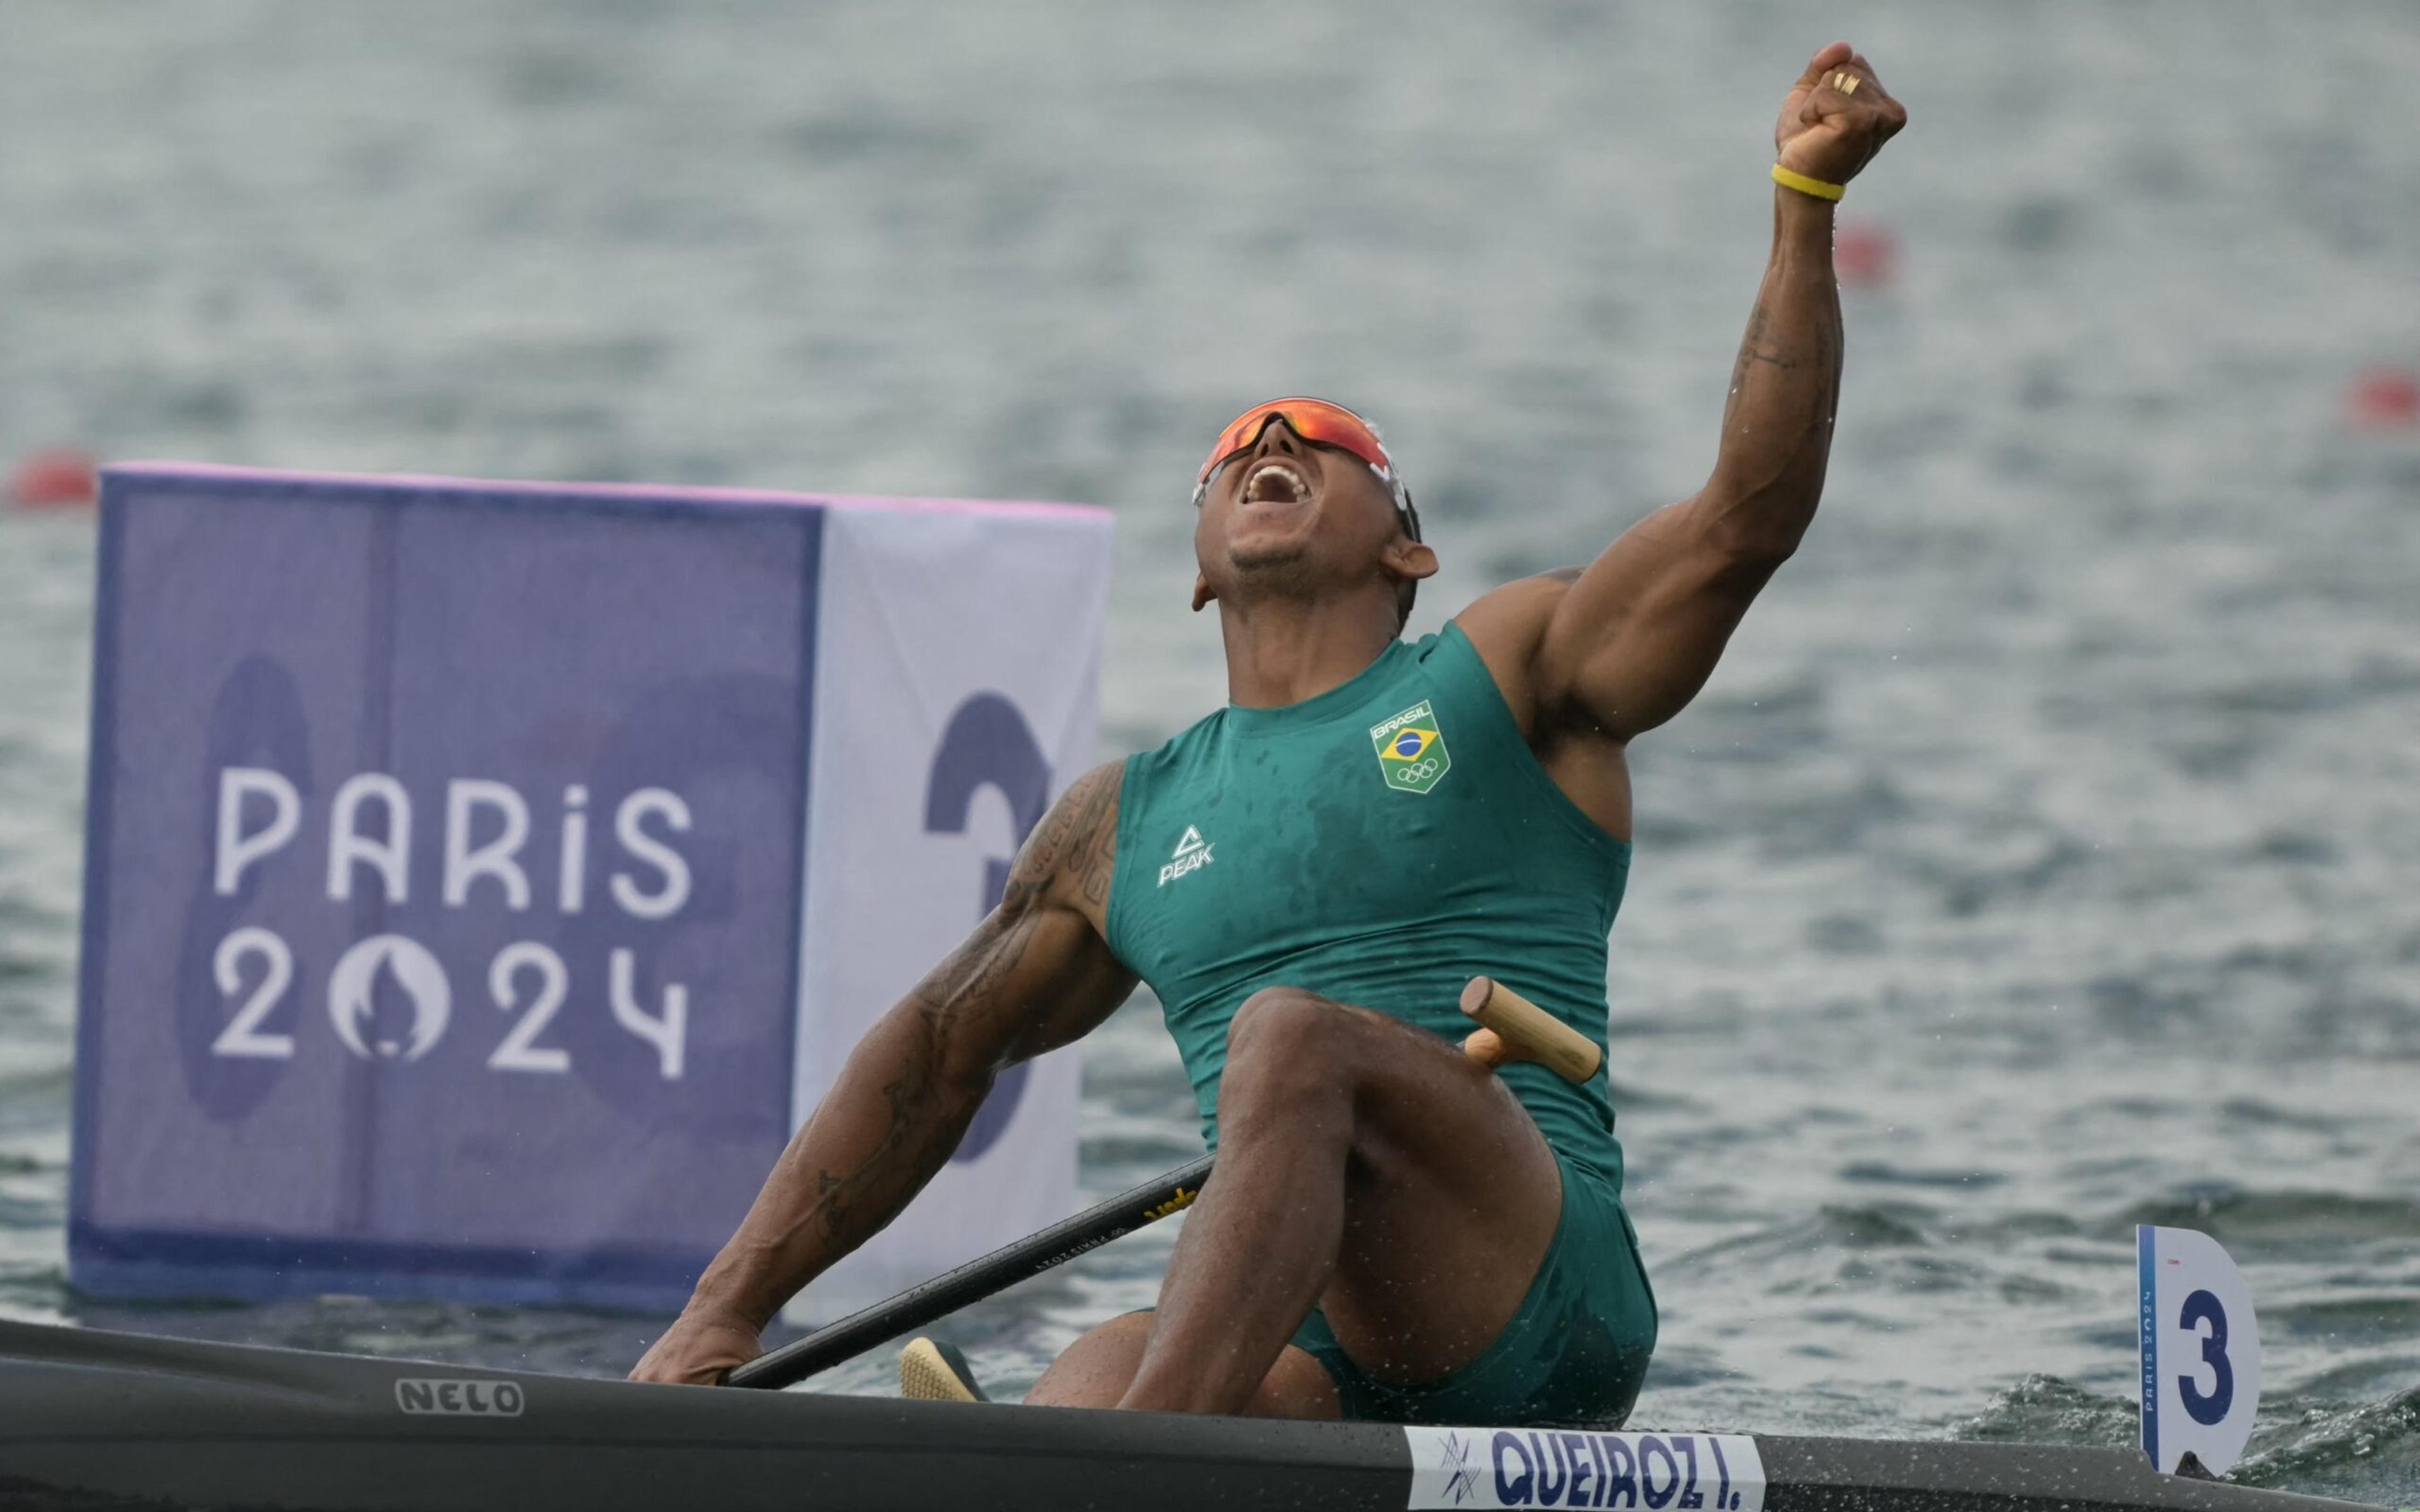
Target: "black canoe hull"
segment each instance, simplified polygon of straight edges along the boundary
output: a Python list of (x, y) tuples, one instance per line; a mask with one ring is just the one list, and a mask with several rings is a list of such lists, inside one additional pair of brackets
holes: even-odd
[[(323, 1509), (327, 1512), (581, 1512), (699, 1507), (723, 1512), (960, 1508), (1063, 1512), (1135, 1507), (1159, 1512), (1260, 1507), (1395, 1510), (1405, 1506), (1412, 1464), (1402, 1430), (1376, 1425), (1323, 1425), (665, 1387), (0, 1322), (0, 1507)], [(2342, 1512), (2349, 1504), (2161, 1477), (2129, 1451), (1760, 1436), (1771, 1512), (2018, 1512), (2022, 1509), (2169, 1508), (2214, 1512)]]

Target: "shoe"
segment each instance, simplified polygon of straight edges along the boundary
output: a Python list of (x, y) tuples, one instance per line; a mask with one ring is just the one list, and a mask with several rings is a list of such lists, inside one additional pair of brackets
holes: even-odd
[(989, 1399), (976, 1380), (964, 1355), (954, 1346), (921, 1335), (906, 1346), (899, 1354), (900, 1391), (903, 1398), (986, 1403)]

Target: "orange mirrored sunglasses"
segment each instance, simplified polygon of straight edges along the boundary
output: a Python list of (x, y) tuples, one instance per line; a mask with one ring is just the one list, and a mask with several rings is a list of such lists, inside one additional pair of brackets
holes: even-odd
[(1197, 507), (1206, 496), (1210, 481), (1223, 463), (1255, 444), (1269, 423), (1282, 418), (1302, 440), (1344, 450), (1370, 466), (1390, 491), (1414, 537), (1418, 538), (1417, 517), (1404, 484), (1395, 472), (1376, 426), (1339, 404), (1302, 395), (1274, 400), (1249, 409), (1223, 429), (1198, 478), (1193, 499)]

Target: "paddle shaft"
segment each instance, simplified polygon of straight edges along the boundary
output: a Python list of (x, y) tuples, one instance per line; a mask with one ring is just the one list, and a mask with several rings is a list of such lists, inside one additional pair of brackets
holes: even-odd
[[(902, 1334), (924, 1325), (1190, 1205), (1212, 1171), (1214, 1157), (1208, 1155), (767, 1353), (729, 1372), (725, 1385), (777, 1390), (830, 1367)], [(1602, 1057), (1595, 1044), (1502, 984), (1484, 977), (1474, 979), (1461, 1000), (1464, 1012), (1499, 1037), (1506, 1058), (1535, 1058), (1574, 1082), (1585, 1081), (1595, 1074)]]
[(1052, 1226), (818, 1330), (732, 1370), (724, 1381), (726, 1385), (776, 1390), (838, 1365), (894, 1336), (935, 1320), (1190, 1205), (1210, 1173), (1214, 1156), (1205, 1156)]

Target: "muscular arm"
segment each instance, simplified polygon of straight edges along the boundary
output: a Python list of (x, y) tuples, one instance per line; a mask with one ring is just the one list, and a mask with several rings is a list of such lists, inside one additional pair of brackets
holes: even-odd
[[(1841, 319), (1831, 259), (1832, 204), (1776, 186), (1773, 241), (1767, 270), (1736, 359), (1712, 474), (1696, 496), (1648, 516), (1579, 573), (1508, 586), (1476, 604), (1464, 621), (1535, 738), (1559, 730), (1577, 731), (1620, 743), (1669, 719), (1701, 688), (1749, 603), (1798, 544), (1817, 507), (1827, 460), (1842, 357)], [(1904, 121), (1904, 113), (1843, 43), (1820, 52), (1785, 101), (1777, 146), (1790, 166), (1832, 182), (1845, 181)], [(1845, 93), (1833, 82), (1854, 73), (1861, 87)]]
[(1713, 474), (1695, 497), (1658, 511), (1627, 532), (1583, 571), (1556, 603), (1539, 646), (1536, 666), (1541, 702), (1624, 741), (1670, 718), (1699, 691), (1752, 599), (1795, 548), (1816, 511), (1828, 455), (1842, 358), (1841, 322), (1831, 262), (1832, 207), (1823, 200), (1776, 188), (1774, 241), (1767, 270), (1736, 359)]
[(708, 1381), (753, 1353), (753, 1337), (793, 1293), (884, 1227), (948, 1161), (1001, 1070), (1081, 1037), (1109, 1015), (1131, 991), (1136, 980), (1109, 953), (1101, 933), (1114, 859), (1121, 764), (1109, 764), (1080, 778), (1052, 809), (1018, 855), (1001, 903), (967, 941), (877, 1021), (851, 1053), (832, 1088), (787, 1147), (737, 1232), (706, 1273), (682, 1318), (632, 1373), (644, 1381)]

